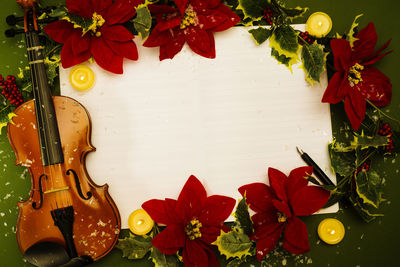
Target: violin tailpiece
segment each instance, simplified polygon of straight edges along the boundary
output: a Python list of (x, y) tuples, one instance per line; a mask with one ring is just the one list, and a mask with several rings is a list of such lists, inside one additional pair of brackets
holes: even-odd
[(74, 258), (78, 256), (75, 246), (73, 238), (73, 228), (74, 214), (74, 210), (72, 206), (68, 206), (68, 207), (61, 208), (54, 210), (50, 211), (54, 222), (57, 227), (58, 227), (64, 238), (66, 243), (68, 255), (72, 258)]

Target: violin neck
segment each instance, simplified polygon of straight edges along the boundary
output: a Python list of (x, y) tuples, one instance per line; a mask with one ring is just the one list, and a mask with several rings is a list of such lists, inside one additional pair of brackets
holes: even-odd
[(48, 84), (47, 76), (44, 61), (44, 55), (43, 46), (41, 46), (38, 34), (36, 31), (30, 31), (25, 33), (30, 71), (32, 82), (33, 93), (35, 108), (37, 122), (37, 126), (41, 152), (42, 162), (43, 166), (53, 165), (64, 162), (63, 154), (54, 106), (52, 96)]

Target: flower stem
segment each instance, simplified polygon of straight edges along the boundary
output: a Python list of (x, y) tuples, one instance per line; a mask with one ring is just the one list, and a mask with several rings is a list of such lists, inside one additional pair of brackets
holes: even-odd
[(372, 103), (370, 100), (366, 99), (367, 103), (371, 105), (374, 109), (378, 111), (379, 114), (399, 124), (400, 124), (400, 121), (388, 115)]

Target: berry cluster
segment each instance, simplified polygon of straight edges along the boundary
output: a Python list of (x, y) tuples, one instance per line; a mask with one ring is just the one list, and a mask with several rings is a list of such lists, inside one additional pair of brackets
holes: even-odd
[(304, 41), (308, 43), (309, 44), (313, 44), (315, 40), (312, 36), (311, 37), (307, 31), (305, 32), (300, 32), (299, 36), (302, 37), (297, 39), (299, 39), (298, 41), (301, 45), (302, 43), (303, 45)]
[(265, 9), (264, 10), (264, 18), (267, 22), (268, 25), (272, 25), (273, 23), (273, 18), (274, 16), (272, 11), (270, 7), (269, 6)]
[[(362, 171), (368, 172), (370, 168), (371, 164), (371, 160), (369, 159), (367, 159), (364, 163), (357, 168), (356, 174)], [(365, 159), (367, 155), (365, 154), (363, 157), (363, 159)]]
[(379, 128), (378, 133), (379, 135), (383, 136), (387, 136), (388, 138), (388, 142), (386, 146), (385, 147), (385, 152), (390, 153), (392, 153), (394, 149), (394, 147), (392, 135), (393, 135), (392, 132), (391, 128), (388, 123), (385, 123)]
[(16, 79), (14, 76), (8, 75), (6, 80), (4, 79), (2, 75), (0, 75), (0, 85), (2, 89), (1, 93), (3, 94), (8, 101), (16, 107), (20, 105), (24, 102), (21, 93), (18, 88), (16, 84)]

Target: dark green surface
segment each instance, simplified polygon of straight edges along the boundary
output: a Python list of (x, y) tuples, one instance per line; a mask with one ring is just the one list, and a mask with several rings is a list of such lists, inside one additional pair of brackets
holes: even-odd
[[(311, 265), (316, 266), (398, 266), (400, 232), (398, 227), (400, 218), (400, 157), (395, 159), (383, 160), (377, 163), (386, 180), (385, 195), (390, 201), (382, 208), (386, 216), (368, 224), (364, 223), (354, 211), (348, 208), (342, 209), (337, 214), (312, 216), (303, 219), (308, 226), (311, 251), (302, 256), (298, 257), (284, 257), (279, 254), (270, 257), (269, 265), (276, 266), (284, 265), (291, 266)], [(365, 26), (370, 20), (374, 22), (379, 36), (378, 45), (383, 44), (387, 39), (392, 38), (392, 43), (390, 47), (395, 52), (385, 58), (375, 66), (391, 78), (393, 86), (393, 97), (392, 104), (385, 109), (393, 116), (400, 117), (400, 79), (398, 63), (400, 59), (400, 4), (395, 0), (357, 0), (353, 1), (343, 0), (311, 0), (297, 1), (287, 1), (289, 6), (308, 6), (311, 10), (305, 15), (306, 19), (311, 12), (324, 11), (331, 16), (333, 23), (333, 32), (344, 32), (349, 28), (355, 16), (362, 13), (365, 15), (359, 20), (361, 26)], [(23, 261), (17, 246), (15, 235), (15, 227), (18, 214), (16, 202), (27, 198), (30, 190), (30, 178), (24, 168), (14, 166), (14, 156), (8, 143), (5, 128), (0, 137), (0, 266), (31, 266)], [(21, 15), (22, 11), (14, 1), (3, 1), (0, 11), (0, 73), (4, 76), (10, 74), (16, 75), (19, 67), (26, 66), (25, 48), (22, 35), (12, 39), (6, 39), (2, 33), (6, 28), (5, 17), (12, 13)], [(336, 217), (345, 224), (346, 236), (340, 244), (335, 246), (326, 245), (319, 241), (316, 232), (318, 223), (326, 217)], [(145, 261), (139, 262), (122, 259), (120, 250), (113, 250), (109, 255), (91, 266), (152, 266), (152, 263)], [(343, 114), (339, 107), (332, 107), (334, 111)], [(336, 115), (334, 121), (338, 122), (343, 115)], [(334, 134), (339, 129), (334, 126)]]

